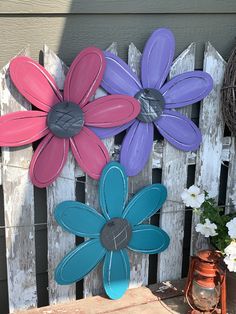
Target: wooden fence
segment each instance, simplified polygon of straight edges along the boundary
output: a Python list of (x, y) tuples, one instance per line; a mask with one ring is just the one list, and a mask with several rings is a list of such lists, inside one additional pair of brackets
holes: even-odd
[[(137, 176), (129, 179), (129, 190), (130, 196), (144, 186), (152, 183), (155, 169), (160, 169), (161, 181), (168, 189), (168, 199), (158, 215), (159, 219), (159, 225), (170, 235), (171, 241), (169, 248), (158, 256), (158, 262), (154, 264), (157, 281), (176, 279), (182, 276), (183, 248), (184, 239), (191, 244), (191, 253), (205, 245), (204, 239), (195, 232), (194, 226), (198, 220), (197, 215), (192, 214), (192, 224), (191, 239), (186, 239), (186, 230), (191, 228), (191, 221), (186, 220), (186, 208), (181, 202), (180, 194), (189, 183), (190, 166), (195, 167), (195, 176), (191, 181), (210, 192), (210, 196), (218, 197), (222, 177), (221, 173), (222, 165), (227, 169), (227, 183), (225, 200), (226, 210), (236, 205), (236, 166), (235, 139), (224, 135), (224, 125), (221, 110), (221, 101), (220, 94), (226, 63), (210, 43), (206, 43), (203, 68), (206, 72), (210, 73), (214, 81), (214, 88), (210, 95), (204, 99), (200, 105), (199, 124), (203, 137), (203, 141), (200, 148), (197, 152), (186, 153), (175, 149), (165, 141), (159, 139), (154, 141), (152, 157), (142, 172)], [(1, 183), (3, 190), (5, 226), (1, 226), (5, 233), (9, 311), (14, 312), (21, 309), (37, 307), (38, 303), (36, 272), (36, 263), (37, 247), (35, 243), (35, 212), (34, 189), (29, 179), (28, 169), (33, 151), (32, 146), (18, 148), (2, 148)], [(97, 182), (88, 177), (76, 166), (72, 154), (69, 154), (68, 160), (60, 176), (53, 185), (46, 190), (47, 206), (47, 241), (45, 245), (48, 249), (47, 257), (48, 263), (48, 292), (50, 305), (76, 299), (76, 285), (60, 286), (54, 280), (54, 269), (63, 256), (74, 247), (76, 240), (74, 236), (63, 231), (56, 223), (53, 217), (53, 212), (56, 205), (63, 200), (76, 200), (76, 183), (82, 181), (85, 186), (85, 201), (93, 207), (98, 208)], [(0, 71), (0, 94), (1, 116), (12, 111), (30, 109), (30, 104), (22, 98), (12, 85), (9, 78), (8, 64)], [(130, 288), (148, 284), (149, 265), (149, 257), (141, 254), (130, 253), (131, 269), (131, 277)], [(68, 68), (46, 45), (43, 50), (45, 68), (54, 76), (60, 89), (63, 89), (65, 75)], [(195, 69), (195, 43), (193, 43), (174, 60), (169, 77)], [(80, 292), (85, 297), (103, 292), (100, 266), (98, 267), (85, 278)], [(132, 43), (128, 52), (128, 62), (132, 69), (138, 74), (141, 54)], [(115, 160), (119, 152), (119, 146), (113, 138), (104, 141), (111, 155)], [(187, 116), (191, 118), (193, 105), (179, 110)], [(108, 49), (114, 53), (118, 53), (114, 42)], [(96, 92), (96, 97), (104, 96), (104, 92), (100, 89)], [(30, 55), (28, 47), (20, 54)]]

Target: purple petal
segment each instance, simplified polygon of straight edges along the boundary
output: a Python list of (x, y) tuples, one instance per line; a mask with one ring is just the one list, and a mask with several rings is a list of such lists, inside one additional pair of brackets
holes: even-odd
[(155, 123), (156, 127), (165, 139), (171, 144), (178, 149), (185, 151), (194, 151), (198, 148), (200, 144), (202, 139), (200, 131), (196, 125), (189, 119), (178, 112), (169, 110), (165, 110), (159, 119)]
[(195, 103), (199, 101), (209, 94), (213, 87), (213, 81), (211, 77), (208, 73), (201, 71), (193, 71), (178, 75), (175, 77), (166, 84), (161, 88), (161, 92), (165, 99), (166, 105), (165, 103), (165, 108), (168, 109), (181, 107)]
[(120, 133), (128, 128), (134, 123), (135, 119), (125, 124), (124, 125), (115, 127), (107, 128), (90, 127), (88, 128), (96, 134), (96, 135), (102, 139), (108, 138), (116, 135)]
[(133, 96), (142, 88), (140, 81), (136, 75), (129, 67), (124, 61), (115, 55), (109, 52), (104, 52), (105, 56), (106, 63), (106, 67), (101, 85), (108, 93), (113, 94), (124, 94), (128, 95)]
[(166, 79), (170, 69), (173, 60), (175, 48), (175, 40), (172, 32), (169, 29), (161, 28), (153, 32), (146, 44), (143, 52), (141, 70), (142, 84), (144, 88), (154, 88), (159, 90), (162, 85)]
[(120, 160), (121, 164), (125, 167), (126, 173), (129, 176), (134, 176), (138, 174), (144, 167), (147, 162), (152, 148), (153, 140), (153, 135), (154, 129), (152, 123), (144, 123), (137, 120), (133, 124), (128, 131), (124, 139), (121, 150), (120, 156)]

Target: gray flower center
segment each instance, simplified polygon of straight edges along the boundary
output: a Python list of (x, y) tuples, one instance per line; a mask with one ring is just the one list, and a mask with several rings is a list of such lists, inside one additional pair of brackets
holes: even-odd
[(146, 89), (141, 89), (134, 97), (140, 102), (141, 106), (141, 111), (137, 118), (139, 120), (146, 123), (153, 122), (157, 119), (159, 118), (163, 111), (165, 102), (164, 98), (161, 93), (157, 90), (152, 88), (144, 88)]
[(84, 124), (84, 115), (80, 107), (76, 104), (72, 102), (64, 101), (53, 106), (49, 112), (47, 118), (47, 125), (51, 132), (56, 136), (60, 138), (69, 138), (74, 136), (79, 133), (82, 128)]
[(102, 229), (100, 236), (100, 239), (102, 244), (106, 249), (110, 251), (114, 251), (122, 249), (126, 247), (127, 247), (131, 237), (132, 231), (131, 227), (126, 219), (118, 218), (113, 218), (106, 223)]

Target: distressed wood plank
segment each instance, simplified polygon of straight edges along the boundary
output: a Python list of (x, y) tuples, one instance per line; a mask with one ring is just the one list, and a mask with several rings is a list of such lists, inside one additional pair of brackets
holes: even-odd
[[(148, 283), (149, 255), (145, 254), (135, 253), (132, 251), (128, 251), (129, 255), (130, 263), (130, 288), (134, 288), (139, 287), (143, 285), (147, 285)], [(145, 186), (152, 183), (152, 152), (149, 159), (149, 160), (142, 171), (137, 176), (133, 177), (129, 177), (129, 193), (130, 197)], [(131, 69), (139, 76), (140, 74), (140, 70), (141, 52), (136, 48), (134, 44), (131, 43), (129, 46), (128, 57), (128, 63)]]
[[(178, 279), (181, 278), (182, 266), (183, 243), (185, 214), (185, 206), (174, 202), (168, 202), (168, 199), (177, 201), (181, 203), (181, 194), (187, 183), (188, 153), (178, 150), (166, 141), (164, 141), (163, 156), (162, 183), (166, 186), (168, 193), (168, 198), (161, 210), (160, 223), (160, 227), (168, 233), (171, 239), (169, 247), (159, 255), (158, 264), (157, 279), (158, 281)], [(195, 58), (195, 43), (192, 43), (173, 63), (170, 73), (170, 78), (185, 72), (194, 70)], [(191, 118), (192, 109), (190, 105), (177, 110), (185, 116)], [(171, 214), (165, 214), (166, 211), (171, 211)]]
[(193, 0), (190, 2), (186, 0), (179, 0), (177, 4), (175, 0), (164, 1), (166, 0), (160, 0), (157, 2), (150, 0), (143, 1), (139, 0), (128, 0), (130, 1), (122, 0), (118, 1), (114, 0), (109, 1), (105, 0), (90, 1), (86, 0), (78, 0), (74, 1), (62, 0), (53, 1), (47, 0), (38, 0), (34, 1), (24, 0), (1, 0), (0, 5), (0, 14), (67, 14), (71, 13), (76, 14), (112, 13), (119, 14), (124, 13), (128, 14), (133, 13), (142, 13), (144, 14), (149, 13), (153, 14), (154, 13), (198, 13), (229, 13), (236, 12), (236, 6), (234, 0), (225, 0), (224, 2), (211, 0)]
[(228, 179), (227, 184), (226, 203), (227, 206), (231, 206), (225, 208), (226, 213), (235, 212), (236, 212), (236, 143), (235, 138), (232, 137), (231, 150), (230, 148), (229, 160)]
[[(102, 269), (103, 263), (100, 263), (97, 267), (84, 278), (84, 289), (83, 294), (85, 298), (95, 295), (100, 295), (105, 293), (103, 286)], [(85, 193), (85, 203), (101, 212), (98, 196), (98, 181), (94, 180), (87, 175), (86, 174)], [(110, 156), (112, 157), (114, 149), (114, 138), (104, 139), (103, 142), (108, 150)], [(94, 98), (98, 98), (108, 94), (102, 88), (98, 88), (95, 94)], [(117, 55), (117, 43), (113, 42), (106, 50), (111, 52)]]
[[(4, 205), (6, 248), (9, 307), (10, 312), (37, 307), (35, 252), (35, 242), (34, 215), (34, 199), (33, 186), (30, 181), (28, 171), (33, 151), (31, 144), (20, 148), (2, 148), (3, 178), (2, 176), (4, 199)], [(9, 63), (1, 71), (0, 78), (1, 82), (0, 87), (0, 93), (1, 115), (21, 110), (28, 110), (32, 107), (18, 92), (11, 82), (8, 71)], [(25, 48), (19, 55), (29, 55), (29, 48)], [(28, 226), (23, 228), (22, 226)]]
[[(221, 56), (209, 42), (208, 42), (205, 49), (203, 70), (209, 73), (213, 77), (214, 85), (212, 92), (202, 101), (200, 110), (199, 125), (202, 132), (202, 143), (198, 151), (197, 158), (195, 181), (195, 184), (199, 186), (203, 189), (209, 192), (209, 197), (214, 197), (217, 202), (218, 197), (220, 177), (223, 134), (223, 130), (224, 126), (221, 108), (221, 98), (220, 94), (222, 86), (226, 63)], [(195, 227), (199, 220), (199, 215), (193, 213), (192, 226), (192, 231), (191, 252), (193, 253), (208, 246), (208, 240), (195, 231)]]
[[(76, 200), (75, 191), (76, 182), (75, 177), (75, 163), (73, 155), (70, 151), (65, 165), (59, 177), (52, 185), (47, 188), (47, 206), (48, 214), (47, 212), (48, 232), (48, 281), (49, 303), (54, 304), (75, 299), (75, 285), (67, 285), (65, 286), (57, 284), (54, 279), (54, 271), (57, 265), (60, 261), (75, 245), (75, 236), (67, 232), (64, 232), (60, 226), (55, 221), (54, 216), (54, 212), (56, 205), (65, 200)], [(56, 54), (45, 45), (44, 48), (44, 66), (55, 79), (59, 88), (62, 90), (64, 85), (65, 76), (68, 70), (65, 64), (60, 60)]]
[(79, 300), (64, 304), (36, 309), (19, 313), (20, 314), (74, 314), (78, 313), (85, 314), (125, 313), (138, 314), (142, 313), (149, 314), (157, 313), (158, 314), (179, 313), (183, 314), (188, 307), (188, 305), (183, 303), (183, 291), (185, 280), (178, 281), (170, 281), (152, 285), (145, 287), (141, 287), (127, 291), (125, 295), (120, 300), (111, 300), (103, 296), (97, 296)]

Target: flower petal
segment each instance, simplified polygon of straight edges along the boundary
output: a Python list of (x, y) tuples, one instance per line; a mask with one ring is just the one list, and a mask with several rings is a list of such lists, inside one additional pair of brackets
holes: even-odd
[(62, 101), (62, 96), (58, 88), (54, 79), (46, 70), (46, 69), (29, 57), (20, 56), (13, 59), (10, 64), (10, 75), (11, 79), (18, 90), (28, 101), (38, 108), (46, 112), (50, 111), (51, 107), (56, 104)]
[(77, 56), (71, 65), (65, 80), (64, 87), (64, 98), (66, 101), (70, 101), (80, 105), (81, 108), (88, 103), (91, 97), (95, 92), (99, 85), (100, 85), (105, 68), (105, 59), (102, 51), (95, 47), (88, 47), (81, 52)]
[(54, 135), (50, 133), (43, 140), (39, 145), (36, 150), (33, 156), (30, 166), (30, 176), (33, 184), (39, 187), (46, 187), (56, 180), (64, 166), (65, 162), (66, 162), (69, 148), (69, 140), (55, 137)]
[(128, 191), (127, 177), (125, 173), (124, 169), (119, 163), (115, 162), (111, 162), (103, 169), (99, 184), (99, 194), (100, 204), (104, 215), (108, 220), (115, 217), (121, 217), (126, 202)]
[(103, 278), (104, 288), (108, 296), (112, 299), (117, 299), (121, 298), (129, 287), (130, 273), (130, 266), (129, 259), (126, 249), (118, 251), (110, 251), (106, 254), (103, 267)]
[(165, 110), (163, 114), (160, 117), (155, 123), (158, 130), (167, 141), (171, 144), (178, 149), (185, 151), (193, 151), (197, 150), (200, 144), (202, 139), (200, 131), (196, 125), (189, 119), (178, 112), (169, 110)]
[(132, 237), (130, 241), (128, 246), (131, 250), (142, 253), (149, 254), (154, 254), (159, 253), (163, 251), (168, 247), (170, 240), (170, 239), (167, 233), (160, 228), (157, 227), (152, 225), (147, 225), (143, 224), (145, 225), (140, 225), (133, 228)]
[(58, 284), (64, 285), (73, 283), (80, 280), (96, 267), (98, 263), (102, 260), (106, 252), (106, 251), (101, 244), (99, 239), (92, 239), (94, 240), (89, 240), (83, 243), (66, 255), (62, 260), (57, 267), (55, 271), (55, 279)]
[(123, 125), (136, 118), (140, 111), (140, 103), (134, 98), (129, 96), (121, 95), (109, 95), (111, 96), (106, 96), (99, 98), (88, 104), (83, 108), (84, 113), (85, 125), (89, 126), (106, 128), (107, 127), (114, 127)]
[(213, 81), (211, 77), (208, 73), (201, 71), (190, 71), (192, 72), (187, 72), (176, 76), (162, 87), (160, 92), (163, 94), (165, 101), (165, 109), (177, 108), (192, 104), (197, 102), (201, 100), (210, 93), (213, 87)]
[(73, 201), (64, 201), (57, 206), (54, 213), (57, 223), (61, 225), (64, 229), (76, 235), (83, 237), (98, 238), (100, 234), (101, 228), (105, 225), (106, 221), (103, 216), (94, 209), (85, 204), (79, 202)]
[(111, 53), (106, 51), (104, 52), (106, 61), (106, 67), (102, 81), (101, 85), (108, 93), (113, 94), (123, 94), (133, 96), (142, 88), (141, 84), (137, 76), (124, 61), (115, 55)]
[(120, 156), (120, 160), (121, 164), (125, 167), (126, 173), (129, 176), (134, 176), (138, 174), (144, 167), (148, 160), (152, 148), (154, 128), (152, 123), (144, 123), (136, 120), (127, 132), (122, 144)]
[(162, 206), (166, 199), (167, 195), (167, 191), (165, 186), (161, 184), (152, 184), (144, 188), (133, 197), (127, 206), (122, 216), (123, 218), (127, 219), (132, 226), (134, 226), (141, 223), (145, 220), (149, 218), (159, 210)]
[(128, 123), (124, 124), (121, 126), (113, 127), (109, 128), (105, 128), (89, 127), (90, 130), (96, 134), (99, 138), (103, 139), (111, 137), (116, 135), (129, 128), (135, 121), (135, 119)]
[(39, 139), (44, 136), (49, 132), (48, 128), (46, 124), (46, 119), (47, 113), (40, 111), (18, 111), (5, 115), (0, 118), (0, 146), (11, 146), (9, 147), (25, 145), (33, 142)]
[(175, 48), (175, 40), (172, 32), (169, 29), (161, 28), (153, 32), (146, 44), (144, 50), (142, 57), (141, 67), (141, 71), (142, 83), (144, 88), (151, 88), (160, 89), (166, 79), (170, 69), (173, 60)]
[(101, 173), (103, 168), (109, 160), (109, 155), (107, 150), (105, 146), (99, 138), (91, 131), (87, 127), (83, 127), (79, 134), (70, 139), (72, 152), (73, 152), (74, 156), (82, 170), (88, 174), (88, 175), (94, 179), (99, 179)]

